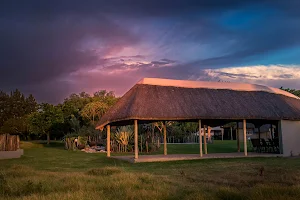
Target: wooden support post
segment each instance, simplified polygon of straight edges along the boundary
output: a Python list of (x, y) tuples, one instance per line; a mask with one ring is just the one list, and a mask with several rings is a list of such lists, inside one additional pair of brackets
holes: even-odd
[(240, 151), (240, 139), (239, 134), (240, 136), (239, 131), (239, 122), (236, 122), (236, 132), (237, 136), (236, 134), (237, 142), (237, 149), (239, 153)]
[(143, 149), (142, 144), (142, 134), (140, 139), (141, 139), (140, 147), (141, 149), (141, 153)]
[(259, 145), (258, 143), (259, 147), (257, 148), (259, 148), (259, 152), (261, 152), (261, 139), (260, 128), (260, 124), (258, 127), (258, 133)]
[(134, 141), (135, 153), (135, 157), (133, 158), (138, 159), (138, 121), (136, 120), (134, 120)]
[(272, 124), (270, 124), (270, 130), (272, 141), (274, 139), (273, 128)]
[(231, 140), (233, 140), (233, 137), (232, 126), (230, 128)]
[(221, 131), (222, 137), (222, 142), (224, 138), (224, 129), (222, 127)]
[(200, 152), (200, 157), (203, 157), (203, 153), (202, 142), (201, 127), (201, 120), (199, 120), (199, 138)]
[(209, 126), (207, 126), (208, 138), (209, 143), (211, 143), (211, 127)]
[(110, 157), (110, 125), (108, 125), (106, 126), (107, 132), (107, 157)]
[(204, 125), (204, 136), (203, 134), (204, 142), (204, 146), (205, 154), (207, 154), (207, 147), (206, 134), (206, 127), (208, 126)]
[(163, 122), (163, 126), (164, 140), (164, 155), (167, 155), (167, 140), (166, 125), (166, 121)]
[(246, 125), (246, 121), (244, 118), (243, 123), (243, 128), (244, 142), (244, 155), (247, 156), (247, 137), (246, 132), (247, 128)]

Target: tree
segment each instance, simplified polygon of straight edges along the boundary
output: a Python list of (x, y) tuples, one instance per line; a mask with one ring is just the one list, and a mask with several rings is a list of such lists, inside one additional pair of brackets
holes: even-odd
[(5, 121), (10, 117), (8, 115), (9, 111), (9, 107), (7, 106), (9, 101), (9, 95), (2, 91), (0, 91), (0, 126), (2, 126)]
[(9, 95), (4, 92), (0, 91), (0, 126), (6, 126), (1, 128), (1, 130), (10, 133), (17, 134), (15, 133), (21, 134), (20, 130), (24, 130), (21, 128), (24, 124), (28, 115), (33, 112), (37, 110), (37, 104), (35, 98), (31, 94), (26, 98), (19, 90), (15, 90), (10, 93), (10, 95)]
[(107, 104), (110, 107), (116, 103), (119, 98), (116, 97), (113, 91), (106, 92), (108, 91), (105, 90), (102, 90), (95, 92), (92, 100), (95, 101), (100, 101)]
[(34, 98), (32, 94), (30, 94), (25, 100), (25, 113), (28, 114), (29, 114), (36, 111), (38, 106), (38, 105), (35, 98)]
[(297, 96), (300, 97), (300, 90), (293, 89), (280, 87), (280, 89), (284, 90)]
[(59, 123), (63, 123), (64, 121), (63, 114), (62, 110), (58, 107), (47, 103), (43, 103), (37, 111), (33, 113), (29, 116), (29, 128), (32, 133), (39, 134), (43, 134), (47, 135), (47, 144), (51, 143), (50, 142), (50, 132), (52, 127)]
[(3, 126), (1, 128), (1, 132), (4, 133), (14, 134), (23, 135), (26, 139), (28, 135), (28, 117), (26, 116), (23, 117), (17, 118), (11, 118), (4, 122)]
[(94, 102), (92, 102), (86, 105), (81, 112), (81, 115), (85, 118), (91, 121), (93, 125), (94, 123), (95, 125), (95, 120), (99, 120), (102, 115), (106, 112), (109, 107), (106, 103), (98, 101)]

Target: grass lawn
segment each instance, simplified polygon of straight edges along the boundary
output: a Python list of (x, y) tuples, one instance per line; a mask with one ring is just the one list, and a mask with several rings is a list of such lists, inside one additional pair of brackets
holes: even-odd
[[(156, 163), (138, 163), (134, 164), (107, 158), (105, 154), (90, 154), (78, 151), (65, 151), (61, 143), (54, 143), (48, 146), (36, 143), (24, 142), (21, 147), (25, 149), (25, 154), (21, 159), (0, 160), (0, 199), (76, 199), (80, 200), (87, 199), (254, 199), (300, 199), (300, 158), (252, 158), (218, 159), (199, 160)], [(216, 141), (207, 147), (209, 152), (229, 152), (236, 151), (236, 141)], [(188, 145), (174, 144), (168, 146), (168, 153), (199, 153), (198, 145)], [(260, 168), (264, 168), (264, 175), (260, 176)]]
[[(213, 144), (207, 144), (208, 153), (226, 153), (237, 152), (237, 145), (236, 141), (226, 140), (222, 141), (218, 140), (215, 140)], [(199, 144), (168, 144), (167, 148), (168, 150), (168, 154), (199, 154)], [(244, 151), (243, 144), (242, 142), (240, 145), (241, 152), (243, 152)], [(163, 145), (162, 147), (158, 153), (159, 154), (163, 154)], [(247, 150), (251, 150), (250, 146)], [(203, 147), (204, 148), (204, 144)], [(204, 153), (204, 149), (203, 150)]]

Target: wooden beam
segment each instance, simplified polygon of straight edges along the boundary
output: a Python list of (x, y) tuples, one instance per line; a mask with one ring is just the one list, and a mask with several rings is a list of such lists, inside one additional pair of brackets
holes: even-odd
[(135, 156), (135, 157), (133, 158), (138, 159), (138, 121), (136, 120), (134, 120), (134, 142)]
[(107, 132), (107, 157), (110, 157), (110, 125), (108, 125), (106, 126)]
[(167, 155), (167, 140), (166, 125), (166, 121), (163, 122), (163, 126), (164, 140), (164, 155)]
[(207, 147), (206, 134), (206, 127), (208, 126), (204, 125), (204, 136), (203, 134), (204, 142), (204, 146), (205, 154), (207, 154)]
[(244, 118), (243, 123), (243, 128), (244, 142), (244, 155), (247, 156), (247, 137), (246, 132), (247, 128), (246, 125), (246, 121)]
[(199, 120), (199, 138), (200, 152), (200, 157), (203, 157), (203, 153), (202, 142), (201, 127), (201, 120)]

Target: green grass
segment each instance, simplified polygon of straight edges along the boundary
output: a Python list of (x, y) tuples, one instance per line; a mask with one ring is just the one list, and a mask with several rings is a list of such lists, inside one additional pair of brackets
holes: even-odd
[[(0, 199), (81, 199), (200, 199), (300, 199), (300, 159), (296, 158), (249, 158), (227, 159), (217, 159), (152, 163), (142, 163), (132, 164), (107, 158), (105, 154), (90, 154), (78, 151), (65, 151), (62, 143), (54, 143), (49, 145), (25, 142), (21, 144), (25, 150), (25, 154), (21, 159), (0, 160)], [(216, 152), (229, 152), (236, 151), (236, 143), (232, 141), (215, 141), (215, 143), (208, 146), (209, 153)], [(199, 153), (198, 145), (187, 145), (176, 144), (168, 146), (168, 153)], [(264, 170), (264, 176), (259, 176), (262, 166)]]
[[(237, 152), (237, 146), (236, 141), (224, 140), (225, 141), (215, 140), (213, 144), (207, 144), (208, 153), (226, 153)], [(168, 144), (167, 148), (168, 150), (168, 154), (199, 154), (199, 144)], [(240, 148), (241, 152), (244, 151), (243, 144), (242, 142), (240, 145)], [(162, 147), (158, 153), (160, 154), (163, 154), (163, 149)], [(248, 148), (249, 150), (252, 148)], [(203, 147), (204, 149), (204, 144)]]

